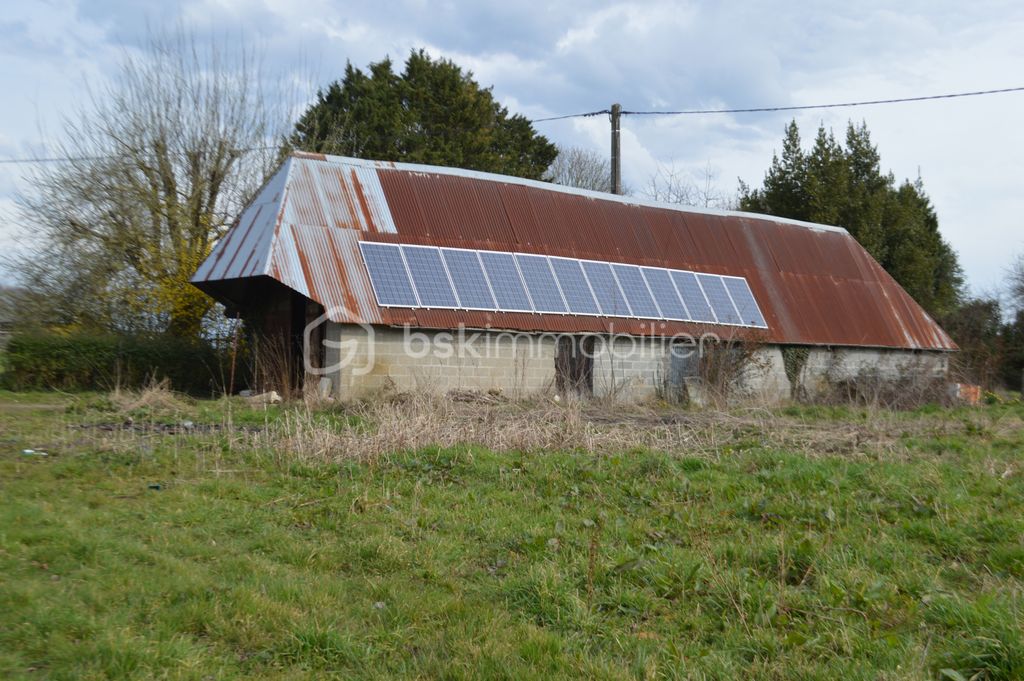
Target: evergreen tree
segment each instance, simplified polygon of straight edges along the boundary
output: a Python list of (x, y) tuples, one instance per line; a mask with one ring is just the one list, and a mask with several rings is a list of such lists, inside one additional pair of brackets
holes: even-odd
[(839, 221), (870, 253), (881, 253), (883, 246), (882, 223), (888, 189), (896, 183), (893, 175), (882, 173), (877, 147), (871, 143), (869, 131), (863, 121), (859, 126), (850, 122), (847, 127), (846, 142), (846, 158), (848, 171), (846, 200)]
[(1004, 346), (1004, 359), (1002, 367), (1004, 384), (1011, 388), (1024, 391), (1024, 311), (1018, 311), (1012, 321), (1004, 326), (1002, 335)]
[(512, 115), (494, 99), (490, 88), (483, 88), (473, 80), (472, 74), (446, 59), (432, 60), (423, 50), (411, 52), (401, 74), (395, 73), (390, 58), (370, 64), (366, 72), (347, 64), (343, 78), (318, 93), (316, 101), (301, 117), (290, 140), (291, 145), (302, 150), (374, 159), (451, 166), (540, 179), (557, 155), (556, 146), (534, 130), (530, 121), (518, 114)]
[(784, 138), (781, 159), (777, 154), (773, 154), (771, 166), (765, 177), (763, 188), (751, 190), (746, 184), (740, 182), (741, 209), (750, 211), (807, 220), (809, 203), (806, 191), (806, 161), (802, 148), (798, 126), (794, 120), (787, 126)]
[(806, 157), (805, 188), (807, 200), (807, 210), (805, 219), (824, 224), (837, 224), (840, 220), (847, 201), (848, 169), (846, 155), (841, 145), (837, 143), (832, 133), (819, 128), (812, 151)]
[(897, 186), (893, 174), (882, 174), (879, 154), (864, 123), (848, 125), (844, 147), (821, 125), (810, 152), (802, 151), (798, 126), (793, 120), (786, 127), (781, 158), (775, 154), (761, 188), (752, 189), (741, 181), (739, 190), (741, 210), (821, 223), (842, 226), (932, 315), (941, 316), (955, 310), (960, 299), (963, 281), (956, 254), (940, 235), (937, 217), (920, 179)]

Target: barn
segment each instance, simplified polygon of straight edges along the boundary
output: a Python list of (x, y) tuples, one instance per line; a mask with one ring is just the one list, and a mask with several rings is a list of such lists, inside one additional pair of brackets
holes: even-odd
[(699, 399), (708, 379), (707, 366), (733, 357), (738, 392), (769, 403), (826, 390), (830, 384), (864, 375), (899, 380), (911, 375), (942, 378), (956, 344), (844, 229), (760, 215), (684, 207), (460, 169), (296, 153), (285, 160), (198, 269), (192, 281), (263, 338), (281, 341), (300, 380), (342, 399), (388, 390), (497, 391), (516, 397), (549, 390), (623, 399)]

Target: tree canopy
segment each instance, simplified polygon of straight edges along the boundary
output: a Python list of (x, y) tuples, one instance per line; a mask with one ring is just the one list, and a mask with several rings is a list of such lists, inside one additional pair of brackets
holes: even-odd
[(316, 100), (301, 117), (289, 142), (295, 147), (307, 151), (389, 161), (400, 161), (457, 167), (541, 179), (559, 151), (554, 144), (534, 130), (530, 121), (521, 115), (513, 114), (495, 100), (490, 88), (484, 88), (474, 81), (472, 73), (445, 59), (433, 59), (420, 49), (410, 54), (401, 73), (395, 73), (390, 58), (370, 64), (366, 72), (347, 63), (343, 77), (318, 93)]
[(962, 295), (963, 277), (955, 252), (940, 235), (937, 216), (920, 178), (897, 183), (892, 173), (882, 174), (879, 155), (865, 124), (848, 124), (844, 146), (821, 125), (810, 151), (803, 150), (798, 125), (793, 121), (787, 125), (781, 155), (774, 155), (761, 187), (753, 189), (740, 181), (740, 209), (755, 212), (844, 227), (932, 316), (942, 316), (955, 309)]
[(287, 117), (266, 102), (252, 55), (198, 42), (190, 33), (153, 35), (140, 55), (125, 56), (118, 75), (65, 124), (64, 135), (50, 152), (66, 158), (66, 163), (41, 165), (27, 178), (32, 190), (21, 199), (21, 219), (36, 248), (13, 258), (12, 266), (19, 279), (19, 318), (27, 323), (109, 330), (167, 332), (185, 338), (198, 338), (215, 302), (187, 282), (276, 163), (276, 149), (268, 145), (287, 131)]

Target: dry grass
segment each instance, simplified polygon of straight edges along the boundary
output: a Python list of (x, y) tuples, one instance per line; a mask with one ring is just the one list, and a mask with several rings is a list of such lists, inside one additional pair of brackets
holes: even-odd
[(295, 384), (296, 380), (295, 359), (291, 353), (291, 347), (287, 338), (276, 335), (256, 335), (252, 341), (252, 366), (253, 384), (257, 393), (275, 390), (286, 396), (290, 396), (301, 391)]
[(143, 410), (159, 412), (181, 412), (188, 408), (191, 400), (185, 396), (171, 390), (169, 378), (158, 381), (151, 381), (148, 386), (140, 390), (129, 390), (117, 388), (109, 394), (110, 401), (115, 408), (121, 412), (126, 414)]
[(841, 419), (808, 417), (805, 410), (746, 409), (689, 411), (617, 406), (613, 409), (598, 403), (574, 400), (525, 402), (472, 401), (427, 394), (404, 394), (394, 398), (324, 411), (305, 408), (290, 411), (256, 435), (258, 446), (313, 462), (345, 459), (372, 460), (394, 453), (430, 447), (479, 446), (496, 452), (579, 451), (601, 454), (648, 450), (715, 460), (734, 451), (757, 447), (797, 452), (811, 457), (841, 455), (886, 459), (908, 457), (907, 439), (915, 436), (934, 437), (963, 433), (965, 428), (1013, 431), (1023, 426), (1018, 418), (999, 424), (987, 422), (981, 413), (958, 420), (924, 414), (908, 416), (881, 409), (857, 410), (855, 417)]
[(428, 448), (477, 447), (499, 453), (557, 451), (610, 455), (643, 450), (714, 461), (751, 449), (785, 451), (812, 458), (836, 456), (876, 460), (903, 460), (929, 455), (914, 445), (914, 440), (952, 438), (979, 432), (995, 438), (1008, 437), (1024, 428), (1024, 423), (1015, 412), (963, 409), (953, 419), (947, 410), (902, 413), (879, 408), (818, 407), (703, 409), (679, 409), (660, 404), (626, 406), (574, 399), (514, 401), (488, 394), (405, 393), (354, 404), (338, 404), (312, 396), (276, 407), (253, 407), (240, 398), (198, 403), (170, 391), (164, 382), (139, 391), (115, 391), (99, 401), (109, 405), (97, 412), (93, 407), (71, 409), (58, 424), (52, 421), (35, 434), (47, 433), (43, 445), (55, 451), (94, 449), (117, 452), (147, 450), (154, 439), (172, 437), (185, 448), (267, 451), (282, 462), (296, 460), (308, 463), (385, 460), (393, 454)]

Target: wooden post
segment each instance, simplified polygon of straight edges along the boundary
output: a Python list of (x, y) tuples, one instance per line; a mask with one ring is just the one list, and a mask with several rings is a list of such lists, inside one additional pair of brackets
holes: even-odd
[(611, 106), (611, 190), (613, 194), (622, 194), (621, 167), (620, 134), (621, 104), (616, 103)]

